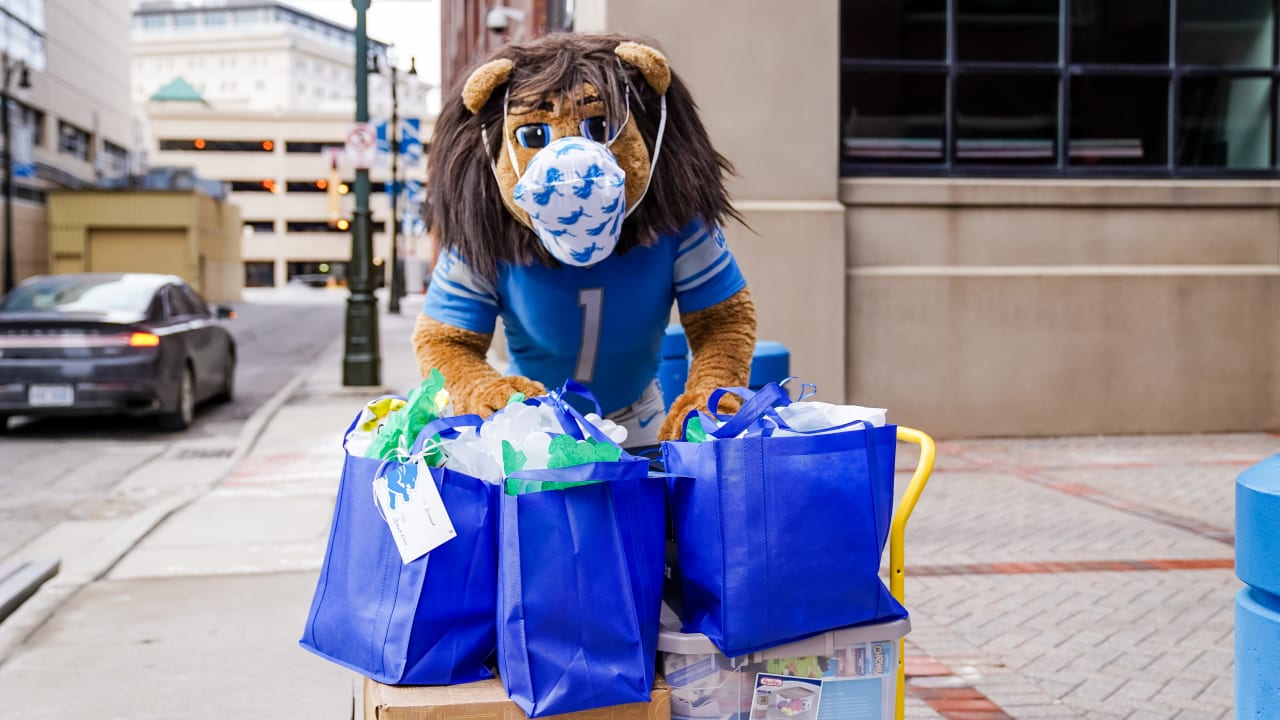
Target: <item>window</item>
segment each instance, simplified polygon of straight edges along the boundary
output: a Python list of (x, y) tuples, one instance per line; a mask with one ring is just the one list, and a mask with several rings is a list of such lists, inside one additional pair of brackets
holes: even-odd
[(342, 232), (328, 222), (329, 221), (288, 221), (286, 224), (286, 231), (290, 233), (321, 233)]
[(44, 145), (44, 124), (45, 116), (43, 112), (25, 105), (12, 99), (10, 119), (16, 128), (24, 128), (31, 133), (33, 147), (39, 147)]
[(164, 288), (161, 293), (166, 312), (166, 318), (176, 318), (201, 314), (191, 298), (177, 286), (171, 285)]
[(203, 15), (205, 28), (222, 28), (228, 25), (229, 19), (229, 14), (225, 11), (205, 11)]
[(844, 175), (877, 174), (1063, 176), (1120, 175), (1159, 177), (1206, 176), (1280, 176), (1276, 143), (1280, 69), (1275, 0), (1125, 0), (841, 0), (841, 168)]
[(172, 16), (174, 28), (181, 31), (193, 30), (196, 26), (197, 22), (197, 16), (195, 12), (179, 12)]
[(210, 316), (212, 314), (208, 305), (199, 293), (193, 288), (189, 286), (181, 286), (179, 290), (180, 294), (184, 297), (186, 302), (195, 315)]
[(217, 140), (201, 138), (193, 139), (159, 139), (159, 149), (163, 151), (233, 152), (249, 152), (268, 153), (274, 150), (274, 140)]
[(71, 155), (85, 161), (90, 160), (90, 134), (86, 131), (64, 121), (59, 121), (59, 140), (58, 151), (63, 154)]
[(109, 141), (104, 141), (102, 148), (104, 165), (103, 170), (108, 177), (117, 177), (125, 175), (128, 170), (128, 153), (126, 149)]
[(234, 180), (228, 181), (231, 191), (236, 192), (267, 192), (265, 193), (277, 192), (278, 186), (274, 180), (270, 179), (262, 179), (260, 180)]
[(255, 233), (274, 233), (274, 221), (268, 220), (247, 220), (243, 222), (243, 226), (250, 229)]
[(274, 280), (274, 263), (270, 261), (245, 261), (244, 266), (245, 275), (243, 284), (247, 287), (273, 287), (275, 283)]
[[(323, 221), (287, 221), (285, 230), (290, 233), (330, 233), (347, 232), (351, 230), (340, 230), (326, 220)], [(386, 223), (382, 221), (375, 221), (370, 223), (370, 232), (374, 234), (386, 232)]]
[(286, 183), (287, 191), (291, 193), (295, 192), (310, 193), (325, 193), (328, 189), (328, 183), (327, 179), (319, 179), (310, 181), (289, 181)]
[(345, 141), (339, 140), (325, 142), (303, 141), (286, 141), (286, 153), (305, 153), (316, 154), (324, 152), (324, 148), (342, 147)]

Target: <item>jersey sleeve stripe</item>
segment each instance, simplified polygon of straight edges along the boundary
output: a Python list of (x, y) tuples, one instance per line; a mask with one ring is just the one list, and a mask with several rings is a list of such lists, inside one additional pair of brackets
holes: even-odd
[(724, 252), (717, 262), (683, 281), (676, 284), (676, 292), (684, 292), (697, 287), (702, 284), (715, 277), (715, 274), (731, 263), (733, 259), (730, 253)]
[(454, 282), (450, 279), (442, 277), (436, 277), (433, 281), (439, 284), (442, 290), (446, 291), (446, 293), (455, 295), (487, 304), (495, 307), (499, 306), (495, 299), (490, 296), (480, 293)]
[(721, 262), (722, 258), (730, 254), (728, 249), (713, 241), (709, 242), (704, 241), (699, 246), (683, 257), (678, 257), (676, 262), (674, 282), (678, 285), (698, 275), (707, 268)]
[(679, 244), (677, 252), (677, 258), (681, 257), (706, 241), (711, 234), (708, 228), (703, 227), (700, 232), (684, 240)]
[(475, 274), (471, 269), (456, 253), (451, 251), (437, 266), (433, 274), (433, 278), (446, 280), (479, 296), (496, 299), (496, 293), (492, 285), (483, 278)]

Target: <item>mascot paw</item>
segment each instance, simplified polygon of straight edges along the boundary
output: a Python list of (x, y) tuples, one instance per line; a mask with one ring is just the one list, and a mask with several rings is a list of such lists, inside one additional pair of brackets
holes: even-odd
[[(685, 419), (689, 412), (694, 409), (706, 410), (709, 397), (714, 390), (689, 390), (677, 397), (671, 406), (659, 434), (659, 440), (682, 440)], [(736, 396), (731, 394), (724, 394), (719, 402), (718, 412), (723, 413), (732, 413), (737, 411), (742, 401)]]
[(548, 392), (542, 384), (520, 376), (505, 376), (483, 385), (472, 394), (467, 412), (478, 414), (485, 417), (507, 405), (512, 395), (520, 393), (527, 397), (545, 396)]

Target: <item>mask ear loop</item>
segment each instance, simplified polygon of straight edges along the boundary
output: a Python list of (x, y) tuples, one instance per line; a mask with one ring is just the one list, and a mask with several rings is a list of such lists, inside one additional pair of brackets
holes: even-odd
[(627, 125), (630, 120), (631, 115), (630, 110), (630, 104), (631, 86), (628, 80), (626, 83), (625, 100), (626, 106), (626, 112), (623, 123), (619, 125), (616, 131), (608, 141), (604, 143), (605, 147), (610, 148), (618, 138)]
[[(515, 152), (509, 141), (508, 120), (509, 83), (504, 91), (503, 110), (503, 144), (507, 149), (512, 168), (519, 180), (521, 174)], [(492, 173), (501, 186), (496, 165), (496, 161), (489, 146), (486, 126), (482, 124), (480, 129), (486, 154), (489, 158)]]
[(660, 121), (652, 159), (651, 160), (649, 172), (645, 186), (636, 202), (625, 212), (624, 219), (630, 216), (639, 206), (645, 197), (652, 181), (653, 175), (660, 153), (664, 131), (667, 119), (667, 107), (665, 93), (660, 97)]
[(516, 175), (517, 180), (521, 177), (522, 173), (519, 167), (516, 154), (514, 148), (509, 139), (510, 137), (508, 122), (509, 115), (508, 111), (508, 107), (510, 84), (508, 84), (504, 93), (503, 108), (503, 141), (504, 145), (507, 149), (512, 168)]

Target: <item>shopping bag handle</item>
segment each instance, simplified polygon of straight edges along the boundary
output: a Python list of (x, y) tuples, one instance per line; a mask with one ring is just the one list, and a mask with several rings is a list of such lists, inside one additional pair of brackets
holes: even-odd
[(478, 427), (483, 423), (483, 419), (477, 415), (468, 415), (452, 416), (439, 418), (426, 425), (419, 433), (410, 451), (410, 456), (416, 456), (421, 452), (426, 442), (438, 434), (448, 437), (454, 437), (458, 435), (458, 429), (468, 427)]
[(721, 415), (718, 410), (719, 401), (727, 394), (732, 394), (737, 396), (745, 402), (750, 400), (756, 393), (748, 388), (738, 387), (723, 387), (715, 390), (709, 395), (707, 403), (707, 411), (711, 416), (723, 420), (729, 415)]
[(572, 380), (567, 380), (559, 391), (549, 391), (547, 398), (529, 398), (525, 402), (532, 405), (547, 405), (556, 410), (557, 419), (565, 433), (577, 440), (585, 439), (583, 432), (584, 427), (588, 435), (599, 442), (620, 447), (597, 427), (591, 423), (573, 406), (564, 399), (566, 395), (577, 395), (589, 401), (594, 407), (598, 416), (603, 417), (601, 407), (591, 391), (581, 384)]
[(770, 412), (776, 405), (785, 405), (791, 403), (790, 399), (777, 384), (771, 382), (753, 395), (724, 425), (707, 433), (719, 439), (734, 438)]

